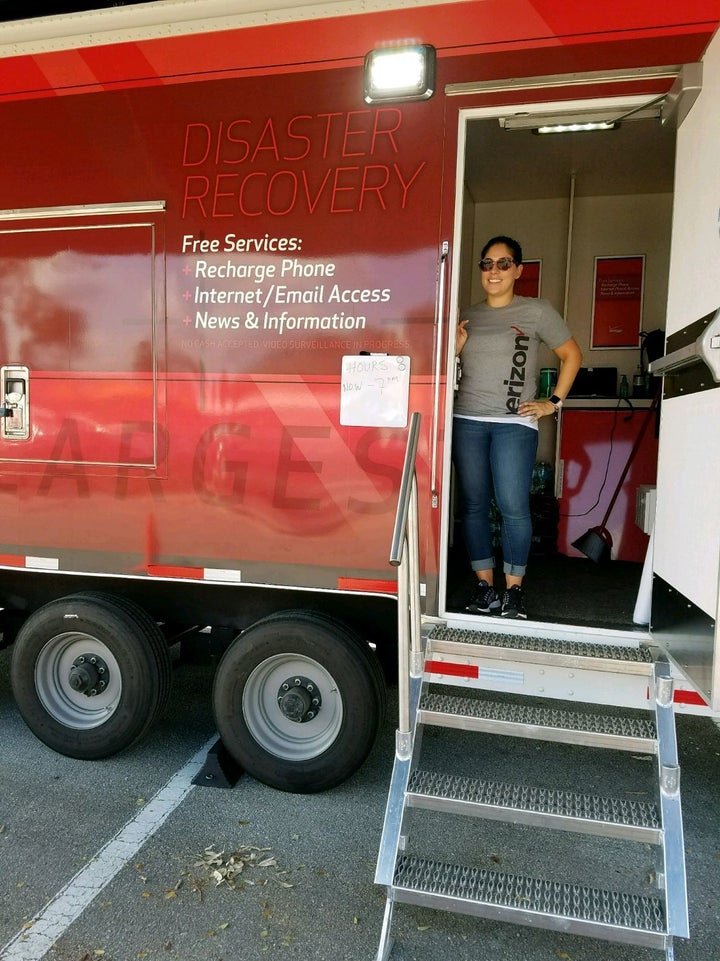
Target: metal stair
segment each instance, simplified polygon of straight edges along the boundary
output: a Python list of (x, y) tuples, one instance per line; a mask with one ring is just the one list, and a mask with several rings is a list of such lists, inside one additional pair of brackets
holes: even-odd
[[(386, 887), (386, 907), (376, 961), (387, 961), (391, 953), (394, 904), (403, 903), (663, 950), (668, 961), (673, 958), (673, 937), (689, 937), (679, 777), (670, 667), (648, 649), (481, 632), (436, 623), (423, 626), (413, 582), (417, 574), (416, 489), (414, 476), (413, 423), (406, 457), (407, 491), (401, 498), (390, 560), (398, 566), (400, 706), (395, 759), (374, 881)], [(614, 890), (592, 875), (593, 856), (587, 858), (591, 877), (569, 879), (586, 867), (583, 857), (573, 851), (573, 872), (547, 858), (536, 878), (520, 870), (481, 865), (477, 850), (491, 824), (531, 842), (527, 862), (536, 862), (544, 831), (569, 833), (578, 845), (646, 845), (655, 850), (657, 864), (641, 886), (633, 878), (627, 891)], [(591, 671), (607, 679), (636, 675), (648, 689), (647, 710), (611, 710), (592, 704), (546, 702), (540, 697), (485, 690), (460, 675), (474, 676), (474, 659), (516, 665), (538, 663)], [(566, 761), (567, 784), (511, 782), (519, 765), (513, 761), (515, 745), (527, 740), (559, 745), (563, 752), (602, 752), (618, 771), (641, 755), (654, 759), (655, 800), (638, 800), (633, 792), (600, 793), (578, 789), (575, 762)], [(507, 737), (507, 780), (482, 779), (482, 760), (463, 773), (443, 770), (443, 750), (436, 770), (425, 763), (423, 735), (446, 738)], [(456, 846), (465, 863), (455, 863), (426, 849), (429, 818), (442, 818), (443, 834), (460, 832)], [(485, 828), (467, 828), (482, 818)], [(458, 752), (465, 762), (465, 747)]]
[(480, 779), (416, 769), (411, 774), (405, 798), (408, 807), (437, 810), (553, 829), (572, 830), (595, 835), (637, 840), (655, 844), (660, 843), (661, 831), (660, 812), (655, 804), (550, 788), (480, 780)]

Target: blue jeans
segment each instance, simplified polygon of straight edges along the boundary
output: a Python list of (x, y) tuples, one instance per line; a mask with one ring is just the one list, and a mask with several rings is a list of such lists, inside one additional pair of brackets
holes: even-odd
[(490, 525), (491, 500), (493, 496), (502, 518), (503, 571), (507, 574), (521, 576), (525, 574), (532, 536), (532, 526), (529, 503), (532, 474), (537, 451), (538, 433), (535, 429), (515, 423), (484, 422), (455, 417), (453, 421), (453, 456), (462, 502), (462, 525), (466, 544), (473, 571), (489, 570), (495, 566)]

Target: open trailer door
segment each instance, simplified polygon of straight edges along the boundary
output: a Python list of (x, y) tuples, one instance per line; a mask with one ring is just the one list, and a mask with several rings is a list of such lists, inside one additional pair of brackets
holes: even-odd
[(720, 569), (720, 499), (717, 492), (720, 473), (720, 245), (718, 212), (720, 204), (720, 126), (716, 118), (720, 95), (720, 35), (716, 34), (703, 59), (702, 91), (689, 113), (680, 123), (677, 134), (677, 153), (665, 357), (651, 365), (653, 372), (664, 374), (660, 435), (653, 565), (652, 634), (715, 711), (720, 709), (720, 633), (718, 629)]

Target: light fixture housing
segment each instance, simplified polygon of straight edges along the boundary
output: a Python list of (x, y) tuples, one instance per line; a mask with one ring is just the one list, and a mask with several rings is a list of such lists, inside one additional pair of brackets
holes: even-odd
[(366, 55), (364, 65), (364, 98), (367, 103), (416, 101), (429, 99), (435, 93), (436, 50), (432, 45), (415, 44), (411, 45), (382, 48), (371, 51)]
[(637, 120), (660, 119), (662, 110), (661, 97), (649, 103), (639, 105), (621, 113), (618, 108), (599, 108), (554, 113), (526, 112), (506, 115), (498, 118), (499, 125), (506, 130), (530, 130), (536, 133), (569, 133), (616, 129), (623, 123)]

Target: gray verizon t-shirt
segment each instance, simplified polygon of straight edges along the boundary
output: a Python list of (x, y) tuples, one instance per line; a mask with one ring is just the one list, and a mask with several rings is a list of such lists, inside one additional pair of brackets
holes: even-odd
[(467, 341), (461, 355), (462, 374), (454, 408), (455, 414), (484, 417), (495, 417), (509, 414), (517, 415), (520, 402), (535, 399), (538, 383), (538, 348), (541, 340), (552, 350), (566, 342), (572, 335), (564, 320), (547, 300), (515, 296), (508, 306), (493, 308), (483, 302), (472, 306), (461, 313), (460, 320), (469, 319)]

